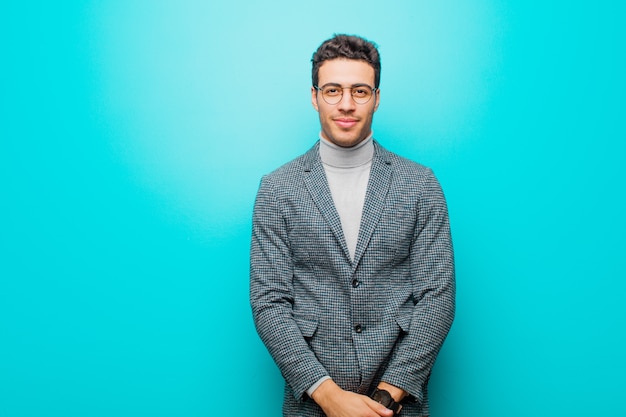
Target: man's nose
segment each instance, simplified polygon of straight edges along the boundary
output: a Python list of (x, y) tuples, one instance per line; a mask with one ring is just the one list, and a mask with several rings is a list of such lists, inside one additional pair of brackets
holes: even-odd
[(356, 104), (352, 96), (352, 89), (350, 88), (345, 88), (344, 87), (342, 96), (340, 101), (338, 104), (339, 109), (345, 111), (355, 110)]

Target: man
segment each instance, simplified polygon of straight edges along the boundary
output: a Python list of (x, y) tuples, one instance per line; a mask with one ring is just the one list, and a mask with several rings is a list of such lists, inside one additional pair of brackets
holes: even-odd
[(311, 150), (262, 179), (254, 207), (251, 253), (251, 302), (256, 329), (286, 380), (283, 415), (296, 417), (321, 416), (337, 417), (358, 416), (428, 416), (427, 385), (432, 367), (451, 325), (454, 313), (454, 266), (446, 203), (438, 182), (429, 169), (387, 151), (372, 138), (371, 123), (380, 102), (380, 60), (376, 45), (360, 37), (338, 35), (322, 43), (313, 56), (311, 97), (321, 123), (320, 139)]

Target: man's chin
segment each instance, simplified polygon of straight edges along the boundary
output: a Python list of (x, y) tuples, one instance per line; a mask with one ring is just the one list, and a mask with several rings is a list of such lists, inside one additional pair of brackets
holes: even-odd
[(350, 148), (356, 146), (359, 142), (360, 144), (360, 140), (353, 138), (334, 138), (331, 142), (340, 147), (345, 148)]
[(332, 143), (340, 147), (344, 148), (348, 148), (353, 147), (357, 145), (363, 141), (369, 135), (360, 136), (357, 132), (353, 131), (348, 132), (344, 131), (334, 131), (332, 136), (330, 135), (323, 134), (323, 137)]
[(350, 137), (346, 137), (341, 139), (339, 144), (338, 145), (342, 147), (347, 148), (353, 147), (361, 143), (367, 136), (363, 137), (359, 137), (351, 136)]

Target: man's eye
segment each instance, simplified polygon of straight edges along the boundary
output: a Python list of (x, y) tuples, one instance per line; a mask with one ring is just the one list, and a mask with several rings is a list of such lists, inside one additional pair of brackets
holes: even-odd
[(364, 97), (367, 96), (368, 92), (366, 89), (362, 89), (358, 88), (353, 90), (353, 95), (360, 97)]
[(327, 88), (324, 93), (328, 95), (338, 95), (340, 92), (340, 90), (336, 88)]

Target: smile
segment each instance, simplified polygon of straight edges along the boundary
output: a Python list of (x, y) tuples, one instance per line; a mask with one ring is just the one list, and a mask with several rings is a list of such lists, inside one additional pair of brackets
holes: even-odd
[(334, 121), (339, 127), (344, 128), (350, 128), (356, 125), (357, 124), (357, 120), (349, 118), (340, 118), (336, 119), (333, 119)]

